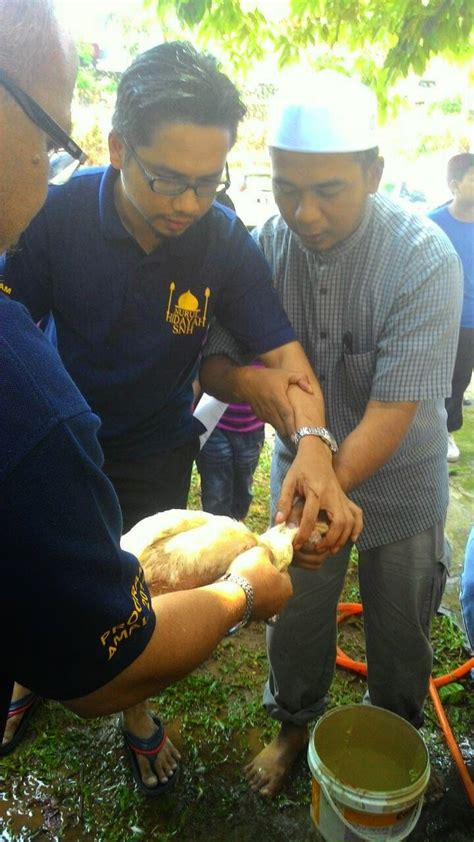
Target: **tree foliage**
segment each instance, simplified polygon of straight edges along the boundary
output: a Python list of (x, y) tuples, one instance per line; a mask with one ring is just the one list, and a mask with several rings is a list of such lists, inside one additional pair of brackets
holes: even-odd
[(113, 94), (117, 85), (119, 74), (103, 72), (99, 75), (96, 71), (96, 61), (94, 56), (93, 45), (84, 41), (80, 41), (76, 44), (79, 60), (79, 66), (76, 87), (78, 101), (84, 105), (91, 105), (105, 100)]
[(244, 70), (271, 50), (277, 55), (280, 69), (296, 61), (309, 47), (317, 65), (324, 66), (341, 64), (341, 50), (353, 55), (353, 69), (381, 92), (411, 71), (421, 76), (431, 56), (442, 54), (461, 61), (472, 51), (473, 0), (288, 0), (288, 14), (280, 20), (266, 17), (256, 0), (254, 6), (247, 0), (144, 0), (145, 4), (154, 7), (163, 24), (173, 15), (196, 36), (200, 42), (218, 41), (236, 68)]

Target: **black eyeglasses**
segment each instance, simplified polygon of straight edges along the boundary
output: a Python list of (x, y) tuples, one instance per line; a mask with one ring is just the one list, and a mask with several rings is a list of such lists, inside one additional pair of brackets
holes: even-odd
[(124, 139), (124, 143), (132, 155), (146, 179), (151, 190), (155, 193), (171, 197), (180, 195), (184, 193), (189, 189), (193, 190), (198, 198), (212, 198), (219, 190), (227, 190), (231, 184), (228, 164), (225, 165), (225, 178), (213, 178), (203, 179), (194, 184), (190, 183), (179, 177), (153, 174), (148, 171), (130, 143)]
[[(65, 183), (72, 175), (75, 170), (87, 159), (87, 155), (48, 113), (32, 98), (21, 89), (4, 71), (0, 69), (0, 83), (8, 91), (25, 113), (49, 138), (53, 147), (50, 152), (50, 161), (54, 163), (53, 172), (50, 164), (50, 173), (49, 182), (54, 184)], [(60, 155), (60, 166), (57, 160)]]

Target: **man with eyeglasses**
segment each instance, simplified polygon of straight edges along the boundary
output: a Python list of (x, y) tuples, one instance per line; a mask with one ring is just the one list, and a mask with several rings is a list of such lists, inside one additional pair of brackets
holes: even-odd
[[(83, 717), (97, 716), (136, 704), (189, 673), (209, 655), (228, 630), (244, 619), (262, 619), (281, 609), (292, 590), (288, 575), (278, 573), (269, 561), (233, 562), (230, 577), (207, 586), (151, 599), (138, 560), (120, 548), (121, 514), (113, 487), (101, 470), (102, 454), (95, 434), (99, 423), (61, 363), (60, 358), (22, 305), (12, 300), (5, 284), (0, 299), (0, 500), (1, 544), (0, 554), (2, 635), (0, 645), (0, 735), (7, 720), (20, 726), (1, 746), (0, 755), (8, 754), (21, 739), (38, 695), (58, 700)], [(0, 250), (11, 248), (45, 200), (51, 149), (61, 147), (79, 161), (83, 154), (67, 134), (76, 68), (75, 52), (69, 38), (60, 30), (51, 0), (0, 0), (0, 31), (3, 35), (0, 56)], [(9, 703), (15, 676), (35, 692)], [(163, 747), (167, 741), (160, 725)]]
[[(0, 186), (1, 207), (0, 226), (0, 240), (9, 244), (15, 237), (15, 231), (22, 232), (44, 201), (47, 181), (43, 176), (47, 173), (51, 151), (60, 148), (66, 150), (70, 154), (69, 163), (76, 161), (78, 166), (86, 157), (62, 126), (70, 125), (70, 102), (75, 79), (75, 61), (71, 56), (61, 55), (65, 79), (60, 79), (58, 75), (59, 62), (52, 62), (47, 66), (45, 61), (44, 74), (40, 82), (24, 71), (19, 76), (27, 76), (32, 92), (41, 87), (41, 104), (28, 94), (13, 78), (21, 64), (21, 60), (5, 41), (2, 33), (2, 62), (0, 68), (0, 88), (7, 112), (14, 108), (21, 116), (20, 124), (16, 121), (7, 122), (10, 114), (5, 113), (5, 129), (9, 127), (9, 146), (3, 150), (2, 161), (4, 172)], [(35, 146), (32, 150), (25, 129), (31, 125), (35, 127)], [(57, 50), (60, 55), (59, 44)]]
[[(98, 438), (105, 454), (104, 471), (115, 487), (122, 508), (124, 532), (140, 519), (160, 510), (186, 507), (193, 460), (198, 451), (200, 425), (191, 414), (192, 386), (211, 318), (216, 315), (248, 351), (274, 370), (274, 395), (258, 408), (286, 433), (307, 426), (315, 433), (306, 437), (281, 495), (280, 521), (288, 517), (295, 492), (306, 499), (298, 539), (303, 542), (312, 530), (319, 508), (326, 508), (330, 519), (327, 546), (335, 549), (361, 530), (361, 512), (342, 493), (331, 466), (331, 451), (324, 439), (324, 409), (318, 384), (272, 287), (268, 265), (241, 222), (227, 209), (213, 202), (217, 191), (230, 185), (226, 160), (245, 110), (235, 86), (218, 69), (212, 56), (201, 55), (187, 43), (165, 43), (139, 56), (121, 77), (109, 142), (111, 167), (81, 170), (67, 185), (51, 188), (46, 205), (22, 238), (19, 250), (8, 260), (3, 282), (7, 292), (27, 306), (36, 322), (53, 312), (59, 352), (71, 376), (101, 421)], [(158, 794), (174, 784), (180, 754), (164, 736), (160, 723), (141, 705), (124, 713), (124, 730), (136, 781), (147, 794)], [(285, 399), (289, 383), (301, 383), (301, 403), (294, 412)], [(15, 695), (23, 698), (26, 691), (17, 686)], [(245, 401), (244, 393), (231, 396)]]
[(87, 160), (87, 156), (69, 135), (61, 127), (42, 106), (26, 93), (4, 70), (0, 69), (0, 84), (18, 104), (26, 116), (46, 135), (49, 165), (48, 170), (48, 176), (51, 176), (51, 163), (54, 158), (59, 163), (55, 168), (53, 177), (48, 178), (49, 183), (64, 184), (72, 176), (79, 166)]

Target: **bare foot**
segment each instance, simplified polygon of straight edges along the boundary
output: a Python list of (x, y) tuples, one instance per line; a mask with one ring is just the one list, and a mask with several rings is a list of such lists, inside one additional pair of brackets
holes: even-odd
[[(8, 718), (6, 724), (1, 746), (5, 746), (11, 742), (23, 718), (23, 713), (19, 713)], [(14, 702), (28, 696), (30, 692), (29, 689), (15, 682), (12, 694), (11, 701)]]
[[(152, 760), (137, 754), (137, 759), (143, 783), (150, 788), (157, 786), (158, 782), (166, 783), (176, 771), (181, 755), (168, 737), (159, 753)], [(141, 703), (123, 712), (123, 721), (125, 729), (136, 737), (142, 740), (148, 739), (157, 731), (157, 727), (151, 716), (147, 703)]]
[(259, 753), (244, 769), (245, 777), (252, 791), (266, 797), (273, 797), (281, 790), (298, 755), (305, 747), (308, 741), (308, 730), (306, 726), (297, 726), (291, 723), (282, 723), (280, 731), (276, 738)]

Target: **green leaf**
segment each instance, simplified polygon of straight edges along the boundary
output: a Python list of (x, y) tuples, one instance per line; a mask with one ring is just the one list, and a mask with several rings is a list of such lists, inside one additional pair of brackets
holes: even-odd
[(465, 694), (465, 689), (461, 684), (454, 682), (439, 688), (439, 695), (442, 702), (450, 704), (456, 704), (462, 701)]
[(176, 9), (179, 19), (184, 23), (192, 27), (199, 23), (203, 18), (211, 5), (211, 0), (178, 0)]
[(466, 59), (472, 46), (473, 19), (472, 0), (430, 0), (426, 2), (410, 0), (289, 0), (287, 15), (281, 19), (266, 18), (259, 8), (258, 0), (242, 9), (241, 0), (143, 0), (144, 4), (155, 9), (162, 28), (180, 37), (176, 22), (192, 31), (197, 43), (212, 47), (216, 42), (228, 56), (230, 66), (244, 72), (252, 68), (253, 62), (273, 51), (278, 57), (278, 64), (282, 68), (294, 62), (310, 47), (320, 48), (322, 57), (326, 57), (326, 45), (330, 46), (338, 58), (347, 51), (354, 56), (364, 54), (376, 61), (375, 75), (384, 79), (386, 86), (390, 86), (413, 70), (418, 76), (424, 72), (428, 59), (435, 55), (445, 55), (460, 62)]

